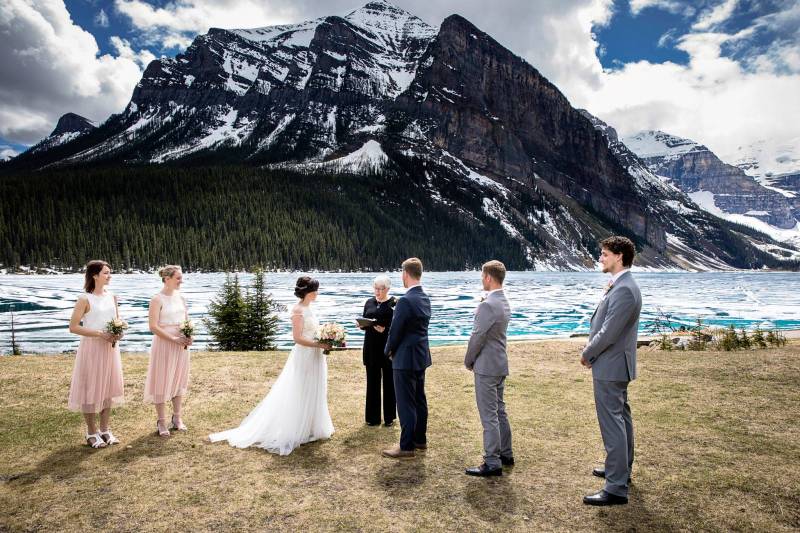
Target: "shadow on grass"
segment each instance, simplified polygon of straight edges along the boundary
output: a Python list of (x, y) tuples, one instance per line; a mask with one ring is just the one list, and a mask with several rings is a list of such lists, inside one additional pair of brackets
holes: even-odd
[(474, 514), (484, 521), (489, 522), (496, 522), (503, 519), (503, 515), (514, 515), (517, 509), (518, 500), (509, 476), (505, 476), (494, 478), (481, 478), (471, 477), (467, 480), (464, 497), (473, 509)]
[(600, 529), (612, 531), (617, 530), (635, 531), (644, 530), (676, 531), (685, 529), (686, 523), (677, 525), (669, 515), (657, 514), (650, 510), (645, 503), (648, 498), (632, 483), (629, 493), (629, 503), (625, 505), (609, 507), (596, 507), (598, 522), (605, 524)]
[(113, 452), (106, 460), (121, 463), (128, 463), (144, 456), (149, 457), (157, 457), (177, 453), (176, 449), (167, 449), (169, 439), (178, 437), (160, 437), (156, 432), (154, 427), (152, 432), (147, 433), (129, 442), (125, 442), (120, 445), (112, 447)]
[(327, 469), (331, 465), (331, 460), (329, 454), (329, 439), (325, 439), (303, 444), (293, 450), (291, 454), (284, 456), (270, 453), (262, 449), (253, 450), (253, 453), (258, 453), (271, 455), (275, 458), (271, 463), (271, 469), (278, 471), (284, 471), (288, 472), (300, 470), (305, 470), (321, 472)]
[(392, 459), (380, 457), (383, 462), (378, 468), (376, 475), (376, 483), (391, 496), (397, 496), (405, 492), (407, 488), (423, 485), (427, 477), (427, 468), (424, 461), (425, 458), (421, 454), (412, 459)]
[(32, 470), (18, 474), (7, 475), (7, 482), (9, 486), (23, 486), (33, 484), (43, 477), (49, 476), (56, 482), (71, 478), (81, 473), (81, 463), (96, 453), (104, 453), (105, 449), (93, 449), (87, 446), (66, 446), (52, 452), (35, 466)]

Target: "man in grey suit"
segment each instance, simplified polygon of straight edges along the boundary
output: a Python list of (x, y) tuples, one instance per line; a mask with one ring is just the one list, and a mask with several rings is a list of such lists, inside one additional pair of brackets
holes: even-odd
[(604, 272), (613, 275), (606, 291), (591, 320), (589, 339), (581, 354), (581, 363), (592, 370), (596, 412), (606, 453), (605, 467), (601, 469), (595, 468), (592, 474), (606, 479), (602, 490), (583, 499), (585, 504), (602, 506), (628, 503), (628, 492), (634, 455), (634, 435), (631, 412), (627, 396), (628, 383), (636, 378), (636, 354), (639, 318), (642, 303), (640, 290), (630, 271), (635, 253), (633, 242), (624, 237), (614, 236), (601, 241), (600, 261)]
[(502, 465), (514, 465), (511, 440), (511, 431), (503, 400), (505, 379), (509, 373), (506, 346), (506, 334), (510, 316), (510, 307), (503, 291), (503, 283), (506, 271), (505, 266), (499, 261), (493, 260), (482, 265), (482, 281), (484, 290), (488, 291), (486, 298), (478, 306), (475, 314), (473, 330), (468, 345), (464, 363), (467, 369), (473, 371), (477, 404), (483, 430), (484, 462), (480, 466), (466, 469), (465, 474), (475, 476), (502, 476)]

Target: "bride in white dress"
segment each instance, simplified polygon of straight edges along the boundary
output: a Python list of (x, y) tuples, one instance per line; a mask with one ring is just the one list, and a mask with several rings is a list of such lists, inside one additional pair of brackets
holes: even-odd
[(256, 446), (281, 455), (288, 455), (299, 445), (316, 440), (330, 438), (334, 431), (327, 404), (327, 364), (323, 351), (331, 346), (312, 340), (319, 324), (310, 306), (316, 298), (319, 285), (318, 280), (305, 276), (297, 280), (295, 295), (301, 300), (291, 310), (292, 326), (294, 345), (283, 369), (265, 398), (248, 414), (237, 428), (209, 435), (211, 442), (226, 440), (232, 446), (240, 448)]

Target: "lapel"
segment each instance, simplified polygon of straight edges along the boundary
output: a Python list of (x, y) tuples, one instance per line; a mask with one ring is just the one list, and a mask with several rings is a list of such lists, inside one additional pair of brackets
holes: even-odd
[(611, 287), (609, 287), (600, 303), (596, 306), (595, 310), (590, 320), (590, 324), (594, 318), (597, 312), (602, 305), (607, 302), (609, 295), (613, 289), (617, 286), (630, 274), (630, 269), (618, 277)]

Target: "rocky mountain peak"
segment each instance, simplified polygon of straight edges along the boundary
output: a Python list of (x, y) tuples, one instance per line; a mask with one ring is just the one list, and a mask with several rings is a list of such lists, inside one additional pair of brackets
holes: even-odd
[(70, 133), (77, 133), (82, 134), (93, 130), (96, 128), (92, 122), (85, 118), (74, 113), (66, 113), (60, 117), (54, 130), (49, 136), (52, 137)]
[(633, 136), (624, 138), (623, 141), (628, 147), (640, 157), (645, 158), (663, 156), (674, 156), (691, 152), (708, 151), (708, 148), (692, 140), (673, 135), (659, 130), (645, 130)]
[[(146, 69), (124, 113), (110, 117), (101, 128), (61, 148), (38, 155), (24, 154), (15, 164), (37, 168), (102, 161), (157, 163), (184, 159), (197, 164), (235, 163), (296, 170), (314, 174), (326, 172), (380, 173), (376, 186), (387, 176), (403, 179), (412, 195), (419, 192), (472, 228), (488, 227), (502, 232), (517, 245), (531, 268), (593, 269), (597, 240), (615, 230), (635, 238), (644, 265), (655, 266), (679, 265), (697, 269), (760, 265), (769, 257), (706, 213), (700, 212), (680, 191), (664, 183), (619, 142), (613, 128), (572, 107), (566, 97), (534, 67), (458, 14), (447, 17), (438, 30), (389, 2), (377, 0), (342, 16), (330, 16), (295, 24), (248, 29), (215, 29), (197, 37), (183, 54), (153, 61)], [(652, 153), (681, 153), (707, 149), (691, 141), (659, 132), (644, 132), (637, 141)]]

